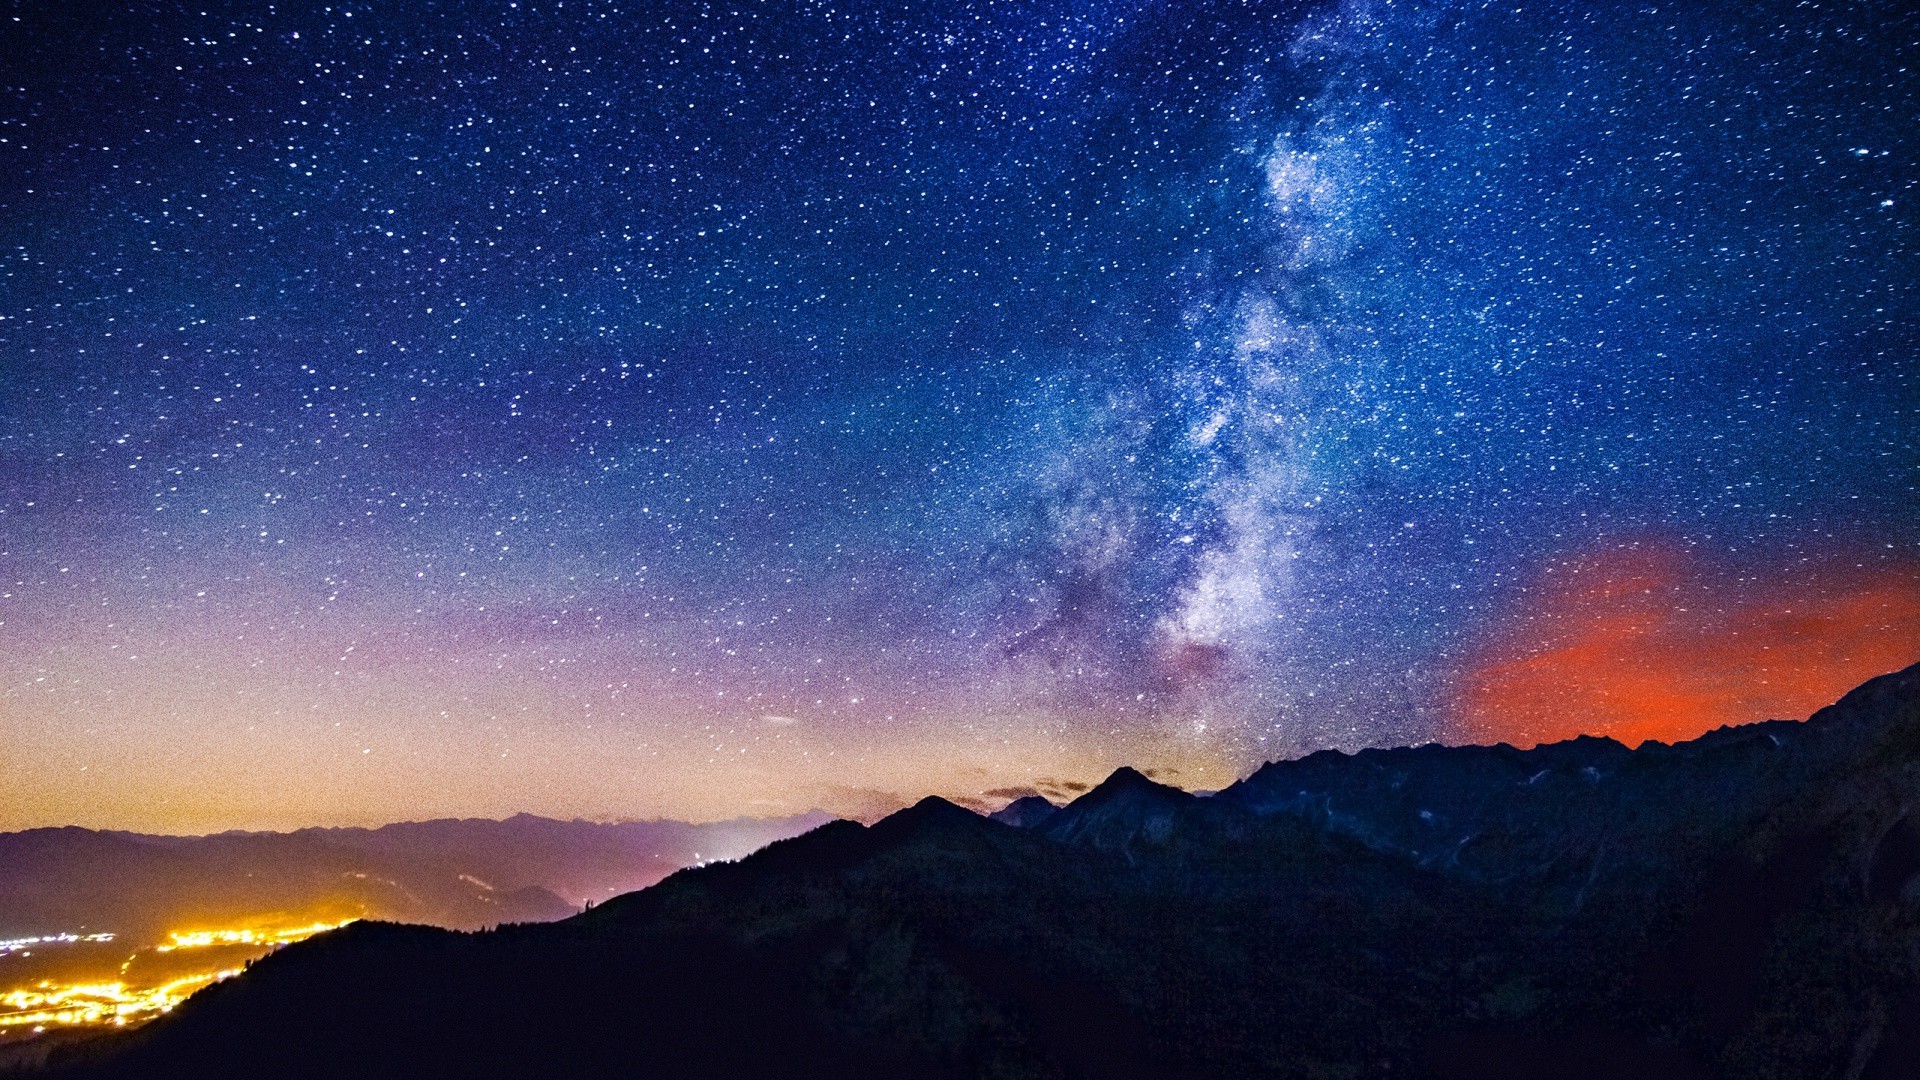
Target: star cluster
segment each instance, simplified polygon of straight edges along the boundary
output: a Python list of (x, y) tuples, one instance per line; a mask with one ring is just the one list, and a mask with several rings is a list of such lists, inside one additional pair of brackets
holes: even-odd
[(231, 3), (15, 5), (0, 30), (0, 828), (70, 822), (179, 830), (504, 812), (701, 818), (808, 808), (863, 814), (930, 791), (961, 797), (1083, 783), (1126, 761), (1193, 788), (1219, 786), (1264, 760), (1313, 749), (1468, 738), (1683, 737), (1755, 710), (1803, 714), (1860, 678), (1920, 657), (1920, 322), (1914, 315), (1918, 19), (1899, 4), (984, 1)]

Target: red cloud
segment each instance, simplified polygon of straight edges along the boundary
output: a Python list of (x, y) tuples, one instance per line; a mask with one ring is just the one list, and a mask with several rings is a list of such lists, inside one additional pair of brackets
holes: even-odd
[(1455, 706), (1457, 731), (1465, 741), (1526, 746), (1585, 734), (1607, 735), (1633, 746), (1650, 739), (1677, 742), (1725, 725), (1775, 718), (1802, 718), (1869, 678), (1920, 660), (1920, 566), (1823, 566), (1745, 575), (1712, 572), (1674, 548), (1603, 555), (1546, 576), (1504, 632), (1480, 654), (1460, 680)]

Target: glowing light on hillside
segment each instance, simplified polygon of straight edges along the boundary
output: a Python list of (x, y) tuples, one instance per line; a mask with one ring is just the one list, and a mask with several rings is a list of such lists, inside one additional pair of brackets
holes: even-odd
[(9, 1010), (0, 1014), (0, 1029), (24, 1027), (123, 1025), (168, 1012), (198, 989), (238, 973), (242, 969), (227, 969), (170, 980), (157, 986), (133, 987), (123, 982), (59, 984), (44, 980), (31, 988), (12, 990), (0, 995), (0, 1005)]
[(336, 923), (318, 922), (297, 927), (271, 930), (257, 928), (202, 930), (170, 933), (168, 942), (155, 946), (155, 951), (165, 953), (183, 949), (201, 948), (219, 945), (259, 945), (274, 946), (293, 942), (348, 924), (344, 922)]
[[(123, 980), (63, 983), (49, 979), (0, 992), (0, 1035), (11, 1035), (24, 1029), (34, 1033), (57, 1027), (129, 1026), (165, 1014), (202, 988), (240, 973), (244, 967), (228, 967), (174, 977), (154, 984)], [(150, 948), (155, 954), (221, 946), (255, 946), (262, 955), (284, 945), (345, 925), (355, 920), (320, 922), (285, 928), (206, 929), (171, 933), (167, 942)], [(31, 948), (114, 941), (113, 933), (83, 935), (60, 934), (0, 941), (0, 955), (10, 952), (28, 953)], [(120, 969), (125, 974), (146, 949), (132, 953)]]

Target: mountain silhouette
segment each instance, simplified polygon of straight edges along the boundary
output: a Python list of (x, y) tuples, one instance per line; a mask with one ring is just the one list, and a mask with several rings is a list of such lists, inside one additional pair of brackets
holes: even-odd
[(932, 798), (870, 826), (837, 821), (733, 863), (695, 868), (561, 922), (472, 933), (364, 922), (276, 952), (148, 1027), (56, 1054), (58, 1077), (1038, 1077), (1816, 1078), (1920, 1077), (1920, 666), (1871, 681), (1807, 720), (1722, 729), (1686, 744), (1627, 747), (1592, 737), (1537, 748), (1436, 746), (1317, 755), (1270, 765), (1216, 795), (1197, 798), (1126, 768), (1058, 811), (1032, 806), (994, 820)]
[(289, 833), (231, 832), (199, 837), (159, 836), (68, 827), (0, 834), (0, 939), (67, 932), (111, 932), (130, 946), (163, 940), (168, 931), (239, 925), (275, 914), (394, 919), (460, 929), (564, 918), (584, 905), (652, 884), (683, 867), (710, 860), (736, 858), (776, 839), (796, 835), (831, 819), (815, 812), (793, 817), (692, 824), (675, 821), (604, 823), (554, 820), (523, 814), (504, 820), (442, 819), (365, 828), (308, 828)]
[(1000, 810), (988, 815), (992, 820), (1017, 827), (1030, 827), (1040, 823), (1057, 812), (1058, 807), (1042, 795), (1028, 795), (1016, 799)]

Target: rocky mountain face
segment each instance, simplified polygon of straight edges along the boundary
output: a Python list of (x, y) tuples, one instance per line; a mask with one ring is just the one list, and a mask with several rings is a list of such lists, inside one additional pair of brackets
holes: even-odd
[(171, 1018), (70, 1060), (61, 1075), (1039, 1077), (1890, 1078), (1920, 1075), (1920, 667), (1872, 681), (1807, 721), (1728, 728), (1687, 744), (1634, 749), (1591, 738), (1537, 748), (1435, 747), (1326, 754), (1270, 765), (1218, 795), (1197, 798), (1124, 769), (1066, 807), (1010, 807), (995, 821), (932, 798), (869, 827), (838, 821), (737, 862), (691, 870), (562, 922), (472, 934), (364, 923), (283, 950), (191, 1000)]

